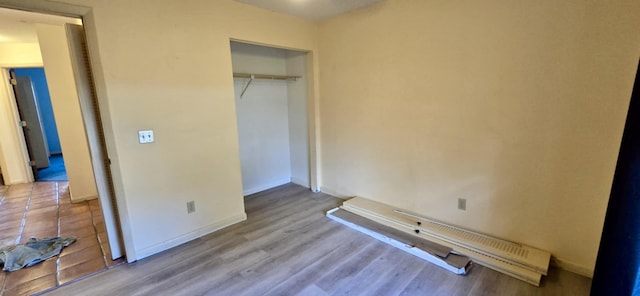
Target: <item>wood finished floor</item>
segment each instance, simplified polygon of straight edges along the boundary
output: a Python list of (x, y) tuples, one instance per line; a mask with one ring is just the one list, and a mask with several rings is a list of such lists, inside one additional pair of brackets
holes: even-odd
[(37, 182), (37, 183), (13, 185), (0, 187), (0, 245), (24, 244), (31, 237), (40, 238), (62, 236), (76, 236), (76, 242), (63, 249), (60, 254), (34, 266), (11, 272), (0, 272), (0, 296), (16, 295), (28, 295), (46, 290), (121, 263), (121, 261), (110, 261), (110, 253), (101, 209), (97, 200), (86, 201), (78, 203), (71, 203), (67, 182)]
[(246, 197), (245, 203), (248, 220), (131, 264), (123, 264), (93, 276), (50, 291), (48, 295), (588, 295), (591, 283), (590, 279), (568, 272), (552, 268), (540, 287), (536, 287), (481, 266), (475, 266), (467, 276), (456, 275), (344, 226), (325, 217), (324, 212), (339, 205), (342, 201), (321, 193), (314, 193), (300, 186), (289, 184)]

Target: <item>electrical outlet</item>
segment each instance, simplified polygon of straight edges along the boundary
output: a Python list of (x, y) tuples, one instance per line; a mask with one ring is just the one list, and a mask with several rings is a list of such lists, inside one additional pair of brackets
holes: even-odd
[(458, 209), (461, 210), (466, 210), (466, 199), (462, 198), (458, 198)]
[(189, 214), (195, 212), (195, 201), (191, 201), (187, 202), (187, 213)]
[(140, 144), (153, 143), (154, 141), (154, 139), (153, 130), (140, 130), (142, 131), (138, 131), (139, 141)]

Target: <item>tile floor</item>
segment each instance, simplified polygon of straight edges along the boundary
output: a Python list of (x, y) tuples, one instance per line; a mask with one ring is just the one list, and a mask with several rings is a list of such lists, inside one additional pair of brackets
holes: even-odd
[(67, 182), (36, 182), (36, 183), (5, 186), (0, 186), (0, 245), (22, 244), (32, 237), (40, 238), (61, 236), (62, 237), (73, 236), (77, 237), (77, 241), (62, 250), (61, 254), (36, 265), (13, 272), (0, 271), (0, 296), (23, 295), (37, 293), (103, 270), (124, 262), (123, 260), (112, 261), (110, 251), (106, 237), (106, 231), (101, 210), (97, 199), (78, 203), (71, 203)]

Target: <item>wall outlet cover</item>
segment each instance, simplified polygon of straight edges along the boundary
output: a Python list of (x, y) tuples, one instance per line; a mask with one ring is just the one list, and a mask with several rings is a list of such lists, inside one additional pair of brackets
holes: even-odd
[(195, 201), (191, 201), (187, 202), (187, 213), (189, 214), (195, 212)]
[(154, 135), (153, 130), (140, 130), (142, 131), (138, 131), (139, 141), (140, 145), (141, 144), (151, 143), (154, 142)]
[(466, 199), (462, 198), (458, 198), (458, 209), (462, 210), (466, 210)]

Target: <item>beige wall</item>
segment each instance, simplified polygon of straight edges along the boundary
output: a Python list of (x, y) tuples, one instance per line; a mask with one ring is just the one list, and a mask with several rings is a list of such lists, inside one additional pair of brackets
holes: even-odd
[(42, 65), (42, 59), (39, 48), (38, 43), (0, 43), (0, 53), (3, 53), (0, 56), (0, 62), (3, 66), (7, 65), (11, 66), (15, 65), (20, 66), (27, 66)]
[[(640, 2), (634, 0), (610, 2), (558, 1), (390, 1), (324, 22), (320, 27), (322, 179), (324, 191), (347, 195), (359, 195), (417, 212), (444, 221), (551, 251), (566, 268), (585, 274), (593, 271), (603, 220), (640, 50)], [(467, 211), (457, 210), (457, 198), (467, 198)]]
[[(86, 22), (93, 55), (99, 93), (114, 176), (128, 259), (135, 260), (163, 250), (245, 218), (243, 203), (229, 40), (234, 39), (297, 49), (316, 50), (316, 26), (308, 22), (225, 0), (175, 1), (98, 1), (64, 0), (93, 8)], [(155, 143), (142, 145), (137, 143), (137, 130), (154, 129)], [(186, 202), (192, 200), (196, 202), (196, 213), (186, 214)]]
[(72, 68), (66, 34), (63, 26), (41, 24), (37, 24), (36, 28), (40, 45), (52, 103), (61, 145), (64, 156), (65, 167), (67, 174), (71, 196), (73, 202), (97, 198), (97, 191), (89, 149)]
[(0, 63), (2, 83), (0, 84), (0, 164), (6, 184), (16, 184), (29, 182), (31, 178), (30, 166), (23, 160), (28, 159), (25, 146), (23, 134), (19, 130), (18, 126), (19, 118), (16, 107), (15, 101), (12, 94), (13, 90), (9, 87), (8, 82), (9, 77), (5, 70), (12, 67), (38, 66), (42, 66), (42, 58), (40, 54), (40, 49), (37, 43), (4, 43), (0, 45)]

